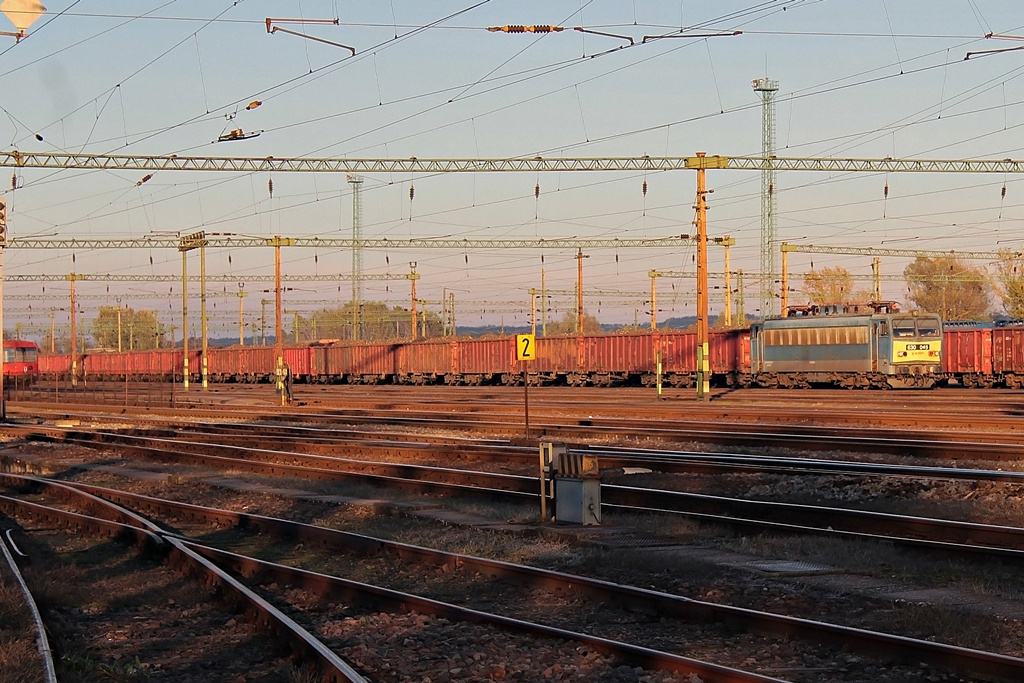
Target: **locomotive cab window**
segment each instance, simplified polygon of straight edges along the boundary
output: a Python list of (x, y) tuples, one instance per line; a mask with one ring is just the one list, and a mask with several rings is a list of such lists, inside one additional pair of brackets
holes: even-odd
[(940, 330), (939, 321), (935, 319), (920, 319), (918, 322), (918, 334), (922, 337), (938, 337), (940, 334)]
[(894, 319), (892, 322), (893, 335), (898, 338), (915, 337), (915, 321), (911, 318), (907, 318), (905, 319)]
[(29, 346), (27, 347), (4, 347), (4, 362), (9, 363), (19, 362), (24, 363), (34, 363), (38, 361), (38, 350), (34, 347)]

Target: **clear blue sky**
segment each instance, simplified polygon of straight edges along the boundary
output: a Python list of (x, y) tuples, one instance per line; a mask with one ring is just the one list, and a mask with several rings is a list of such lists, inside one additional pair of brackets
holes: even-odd
[[(762, 2), (674, 0), (502, 0), (354, 2), (350, 0), (137, 0), (122, 2), (53, 0), (22, 42), (0, 37), (0, 137), (6, 147), (27, 151), (254, 156), (452, 157), (658, 155), (759, 155), (762, 111), (750, 80), (767, 75), (778, 81), (777, 154), (791, 156), (974, 158), (1024, 158), (1024, 50), (964, 60), (966, 52), (1024, 46), (1024, 40), (984, 38), (987, 33), (1024, 36), (1024, 2), (977, 0), (781, 0)], [(351, 192), (344, 175), (275, 174), (271, 198), (267, 175), (160, 172), (142, 186), (140, 173), (21, 170), (16, 191), (7, 190), (12, 236), (138, 237), (164, 231), (336, 237), (351, 236)], [(659, 237), (691, 231), (694, 175), (677, 172), (654, 174), (524, 174), (430, 177), (367, 176), (363, 188), (365, 237)], [(778, 226), (780, 240), (853, 246), (886, 245), (931, 249), (1020, 248), (1024, 187), (1017, 176), (826, 174), (789, 172), (778, 176)], [(443, 288), (454, 290), (459, 301), (527, 301), (526, 289), (540, 286), (540, 254), (532, 252), (365, 252), (365, 273), (402, 273), (417, 260), (420, 298), (439, 299)], [(751, 171), (711, 172), (710, 234), (736, 237), (732, 267), (758, 271), (760, 177)], [(8, 250), (6, 274), (122, 273), (143, 275), (180, 273), (177, 252), (107, 251), (76, 253)], [(693, 252), (594, 251), (586, 263), (586, 288), (646, 292), (649, 268), (692, 269)], [(208, 253), (211, 274), (270, 273), (270, 249)], [(350, 254), (294, 249), (284, 255), (286, 273), (349, 272)], [(642, 299), (619, 304), (598, 297), (587, 304), (603, 321), (649, 321)], [(577, 272), (572, 252), (545, 254), (548, 288), (572, 290)], [(354, 57), (343, 48), (266, 30), (265, 18), (339, 19), (339, 25), (279, 25), (357, 49)], [(635, 40), (570, 31), (545, 35), (492, 33), (485, 27), (510, 24), (579, 26)], [(409, 298), (407, 281), (366, 283), (363, 296), (402, 305)], [(178, 306), (166, 285), (110, 284), (110, 294), (154, 291), (165, 298), (153, 304), (169, 319)], [(693, 291), (692, 282), (663, 282), (663, 318), (694, 310), (675, 291)], [(238, 315), (234, 298), (219, 300), (212, 325), (230, 335)], [(815, 257), (814, 266), (840, 265), (866, 275), (870, 258)], [(289, 295), (305, 299), (350, 296), (344, 282)], [(245, 141), (212, 143), (234, 127), (263, 134)], [(498, 322), (498, 315), (466, 312), (459, 324)], [(643, 36), (677, 35), (744, 32), (737, 36), (664, 38), (642, 42)], [(43, 286), (8, 283), (4, 294), (41, 293)], [(82, 282), (81, 293), (107, 293), (106, 284)], [(793, 270), (809, 269), (810, 257), (794, 256)], [(711, 269), (721, 270), (721, 251), (712, 249)], [(902, 299), (900, 283), (890, 283), (885, 294)], [(904, 262), (885, 262), (888, 273), (901, 273)], [(753, 287), (747, 295), (748, 313), (758, 305)], [(45, 293), (64, 293), (67, 284), (52, 283)]]

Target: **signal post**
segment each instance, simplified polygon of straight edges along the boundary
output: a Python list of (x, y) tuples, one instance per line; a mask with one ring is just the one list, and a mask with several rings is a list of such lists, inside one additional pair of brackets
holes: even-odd
[(516, 345), (516, 357), (520, 367), (523, 371), (524, 401), (525, 431), (526, 439), (530, 438), (529, 406), (528, 393), (528, 363), (536, 358), (536, 338), (535, 334), (518, 334), (515, 339)]

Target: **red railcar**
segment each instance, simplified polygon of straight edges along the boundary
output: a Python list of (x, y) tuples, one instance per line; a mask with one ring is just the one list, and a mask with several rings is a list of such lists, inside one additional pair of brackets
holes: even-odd
[[(736, 383), (740, 377), (750, 373), (750, 335), (748, 329), (728, 329), (709, 331), (709, 365), (714, 381), (730, 385)], [(673, 386), (685, 387), (694, 386), (696, 378), (697, 359), (696, 332), (666, 332), (655, 334), (655, 342), (661, 352), (663, 383)], [(654, 380), (653, 375), (645, 378), (644, 384), (651, 384)]]
[(39, 346), (34, 342), (15, 340), (4, 340), (3, 344), (4, 354), (3, 376), (5, 380), (10, 380), (14, 385), (33, 384), (39, 377)]
[(609, 386), (628, 383), (651, 371), (655, 362), (655, 346), (651, 334), (631, 333), (629, 334), (584, 336), (579, 349), (581, 355), (576, 372), (568, 375), (571, 384), (591, 384), (597, 386)]
[(373, 343), (371, 344), (318, 344), (311, 347), (310, 362), (310, 376), (312, 381), (334, 383), (373, 384), (393, 381), (396, 373), (398, 350), (398, 345), (390, 343)]
[[(244, 347), (234, 346), (230, 347), (209, 349), (208, 373), (213, 382), (257, 383), (269, 381), (275, 374), (275, 363), (274, 346), (254, 346)], [(202, 372), (200, 367), (197, 371)]]
[(301, 382), (308, 382), (311, 374), (312, 364), (312, 349), (308, 346), (288, 346), (283, 349), (284, 362), (288, 367), (292, 374), (294, 381)]
[[(169, 349), (125, 352), (94, 350), (82, 355), (76, 370), (82, 378), (100, 380), (112, 380), (124, 378), (126, 374), (132, 379), (153, 380), (168, 380), (173, 377), (179, 378), (183, 376), (183, 358), (181, 350)], [(189, 372), (194, 377), (198, 377), (201, 371), (200, 362), (201, 353), (197, 350), (190, 350), (189, 359)], [(70, 372), (70, 368), (65, 367), (64, 372)]]
[[(455, 369), (450, 378), (446, 378), (447, 383), (478, 385), (511, 382), (513, 376), (521, 370), (517, 365), (514, 338), (504, 337), (497, 339), (462, 340), (452, 343), (453, 364)], [(532, 365), (529, 369), (533, 371)]]
[(993, 329), (990, 325), (976, 327), (944, 327), (941, 362), (943, 374), (956, 379), (961, 385), (971, 387), (988, 387), (998, 383), (1000, 378), (993, 373)]
[(71, 357), (66, 354), (41, 354), (38, 358), (38, 368), (40, 375), (48, 377), (69, 374), (71, 365)]
[(1000, 377), (1005, 385), (1011, 388), (1019, 388), (1024, 385), (1024, 326), (1012, 325), (1013, 326), (995, 327), (992, 331), (992, 374)]
[(432, 384), (445, 381), (456, 383), (455, 377), (459, 372), (458, 363), (457, 341), (441, 340), (421, 341), (389, 345), (395, 360), (394, 370), (396, 383), (419, 384)]

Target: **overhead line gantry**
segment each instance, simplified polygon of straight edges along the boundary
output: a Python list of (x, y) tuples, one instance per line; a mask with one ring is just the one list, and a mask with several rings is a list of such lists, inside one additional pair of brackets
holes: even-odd
[(0, 150), (0, 166), (21, 168), (107, 170), (243, 172), (422, 173), (649, 171), (713, 169), (839, 172), (895, 172), (1024, 173), (1024, 160), (1006, 159), (927, 159), (810, 157), (707, 156), (563, 157), (459, 158), (319, 158), (297, 157), (214, 157), (163, 155), (121, 155)]
[[(380, 238), (366, 239), (302, 237), (289, 237), (286, 245), (291, 247), (353, 249), (442, 249), (455, 250), (478, 249), (528, 249), (653, 248), (676, 248), (696, 245), (696, 236), (681, 234), (659, 238), (596, 239), (560, 238), (513, 239), (423, 238), (398, 239)], [(154, 238), (106, 239), (53, 238), (14, 238), (9, 240), (8, 248), (33, 249), (76, 249), (165, 248), (180, 249), (180, 238)], [(229, 248), (275, 246), (273, 238), (207, 235), (205, 241), (208, 248)], [(733, 238), (727, 236), (708, 239), (710, 243), (730, 247), (736, 243)]]

